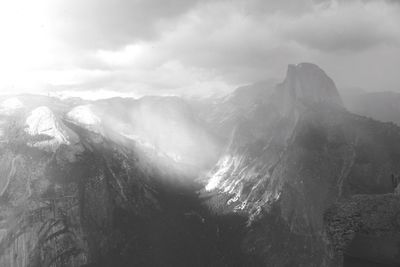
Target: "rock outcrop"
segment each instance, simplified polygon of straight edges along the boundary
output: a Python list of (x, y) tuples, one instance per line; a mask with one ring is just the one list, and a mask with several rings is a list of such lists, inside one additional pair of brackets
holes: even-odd
[(302, 104), (306, 105), (313, 104), (319, 104), (342, 107), (343, 105), (341, 98), (333, 81), (323, 70), (316, 65), (311, 63), (301, 63), (294, 65), (289, 65), (288, 68), (286, 77), (282, 83), (278, 85), (278, 91), (277, 93), (281, 99), (280, 101), (282, 113), (287, 114), (292, 111), (297, 105)]
[(398, 266), (400, 263), (400, 249), (398, 245), (400, 238), (400, 195), (390, 194), (383, 194), (381, 195), (355, 195), (348, 199), (344, 199), (335, 204), (325, 212), (324, 217), (327, 237), (330, 249), (327, 257), (332, 257), (337, 266), (342, 266), (345, 254), (355, 258), (362, 259), (378, 264)]
[(45, 106), (41, 106), (33, 110), (26, 119), (26, 127), (25, 132), (32, 136), (37, 137), (43, 137), (44, 140), (35, 141), (30, 144), (36, 147), (55, 152), (61, 145), (73, 145), (79, 143), (79, 138), (77, 134), (67, 127), (54, 114), (49, 108)]
[[(389, 175), (400, 171), (397, 161), (400, 149), (400, 129), (391, 124), (385, 124), (352, 114), (345, 110), (332, 80), (320, 68), (310, 64), (301, 64), (289, 67), (288, 74), (283, 83), (277, 86), (274, 96), (264, 101), (258, 101), (246, 116), (237, 121), (223, 156), (208, 176), (207, 194), (215, 196), (209, 199), (209, 206), (216, 207), (224, 213), (229, 212), (247, 214), (249, 221), (249, 232), (244, 246), (251, 255), (264, 259), (265, 265), (280, 266), (338, 266), (327, 256), (328, 250), (324, 230), (323, 213), (337, 200), (357, 194), (374, 194), (394, 192)], [(221, 201), (225, 202), (225, 207), (221, 209)]]
[[(24, 266), (32, 267), (47, 266), (81, 266), (87, 263), (95, 262), (105, 255), (112, 255), (114, 250), (122, 251), (125, 247), (131, 245), (123, 236), (127, 238), (132, 234), (125, 232), (126, 225), (115, 225), (115, 222), (133, 224), (158, 210), (158, 205), (150, 176), (157, 177), (157, 171), (140, 164), (134, 152), (125, 149), (112, 141), (98, 143), (91, 141), (89, 132), (79, 127), (69, 128), (47, 107), (39, 107), (30, 112), (26, 119), (12, 116), (6, 117), (5, 140), (0, 146), (0, 265), (9, 267)], [(119, 257), (130, 257), (129, 251), (124, 255)], [(79, 153), (71, 157), (72, 152), (76, 153), (79, 146)]]
[[(391, 174), (400, 173), (400, 128), (392, 123), (382, 123), (348, 112), (344, 107), (333, 81), (318, 66), (308, 63), (288, 66), (287, 76), (281, 84), (260, 83), (240, 88), (230, 96), (206, 105), (198, 117), (190, 103), (176, 97), (145, 97), (139, 100), (118, 98), (89, 102), (76, 99), (66, 101), (45, 97), (24, 96), (25, 107), (16, 112), (0, 114), (0, 266), (20, 267), (63, 266), (261, 266), (337, 267), (342, 265), (348, 255), (357, 257), (366, 252), (373, 260), (389, 264), (398, 264), (397, 251), (399, 196), (392, 193), (398, 180), (391, 179)], [(212, 165), (212, 170), (199, 177)]]
[[(51, 105), (24, 112), (18, 115), (2, 115), (4, 134), (0, 144), (0, 266), (13, 267), (74, 266), (193, 266), (197, 264), (201, 266), (228, 265), (241, 261), (238, 243), (234, 243), (235, 255), (229, 258), (223, 255), (232, 255), (231, 251), (216, 242), (216, 223), (207, 219), (206, 212), (197, 201), (196, 190), (199, 186), (189, 176), (168, 165), (158, 165), (153, 156), (144, 153), (136, 140), (110, 137), (122, 136), (117, 127), (102, 135), (69, 120), (62, 120), (65, 114), (53, 111)], [(68, 153), (75, 150), (80, 147), (79, 153), (70, 158)], [(222, 233), (223, 239), (231, 238), (230, 234)]]
[(95, 113), (93, 105), (88, 104), (86, 105), (82, 105), (75, 107), (69, 112), (68, 112), (66, 116), (68, 120), (87, 129), (96, 133), (101, 133), (103, 132), (101, 122), (101, 118)]

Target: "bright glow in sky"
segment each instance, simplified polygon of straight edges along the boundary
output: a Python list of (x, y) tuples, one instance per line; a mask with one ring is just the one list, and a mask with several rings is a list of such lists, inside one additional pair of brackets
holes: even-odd
[(398, 1), (382, 0), (220, 0), (214, 1), (202, 0), (36, 0), (0, 1), (0, 94), (10, 94), (22, 92), (93, 97), (100, 98), (114, 95), (137, 96), (153, 94), (164, 95), (221, 95), (240, 85), (284, 76), (287, 64), (307, 61), (316, 63), (330, 74), (339, 87), (356, 86), (369, 90), (400, 90), (400, 75), (400, 5)]

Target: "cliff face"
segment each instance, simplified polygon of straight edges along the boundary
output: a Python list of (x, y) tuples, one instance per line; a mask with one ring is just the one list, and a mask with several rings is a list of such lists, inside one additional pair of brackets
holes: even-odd
[[(45, 106), (39, 101), (33, 106), (0, 115), (0, 266), (28, 266), (32, 267), (51, 266), (177, 266), (212, 265), (216, 262), (225, 265), (240, 261), (237, 245), (228, 249), (220, 246), (216, 240), (217, 224), (199, 203), (195, 191), (199, 186), (192, 180), (196, 169), (172, 157), (161, 149), (173, 147), (173, 143), (156, 144), (160, 132), (155, 131), (153, 136), (142, 135), (152, 127), (139, 118), (129, 125), (129, 117), (148, 113), (153, 121), (158, 121), (153, 117), (162, 116), (162, 125), (154, 125), (155, 129), (171, 130), (178, 124), (197, 123), (179, 110), (175, 99), (154, 99), (150, 106), (148, 100), (141, 104), (134, 100), (128, 100), (127, 106), (135, 105), (133, 110), (123, 118), (123, 112), (128, 108), (114, 109), (114, 105), (122, 107), (120, 99), (104, 103), (94, 103), (89, 107), (78, 104), (78, 109), (64, 106), (56, 112), (58, 105), (49, 100)], [(205, 137), (205, 132), (189, 127), (187, 131), (183, 130), (180, 135), (190, 139), (193, 135)], [(159, 111), (138, 113), (138, 111), (153, 106), (159, 106)], [(76, 113), (89, 116), (82, 121), (77, 119)], [(231, 249), (239, 256), (229, 257), (222, 256), (231, 253)], [(106, 111), (107, 115), (98, 120), (98, 115)], [(209, 139), (202, 139), (199, 144), (206, 144)], [(104, 119), (115, 124), (102, 123)], [(186, 144), (181, 152), (191, 146)], [(169, 111), (159, 105), (170, 107)], [(169, 137), (174, 132), (165, 132)]]
[[(266, 82), (240, 88), (230, 96), (205, 105), (195, 107), (176, 97), (146, 97), (141, 100), (116, 98), (88, 103), (80, 100), (60, 100), (42, 97), (20, 97), (2, 102), (0, 113), (0, 266), (6, 266), (200, 266), (340, 266), (347, 261), (346, 255), (356, 257), (365, 252), (382, 263), (397, 264), (397, 196), (392, 195), (394, 187), (390, 175), (400, 173), (400, 128), (391, 123), (383, 123), (350, 113), (344, 108), (333, 82), (319, 67), (308, 63), (289, 66), (285, 80), (276, 86)], [(386, 249), (376, 248), (378, 243)], [(209, 166), (215, 164), (207, 174)]]
[(86, 263), (96, 261), (105, 255), (112, 255), (117, 251), (121, 251), (120, 258), (130, 257), (127, 240), (140, 230), (126, 232), (126, 227), (150, 216), (159, 210), (158, 203), (155, 197), (154, 179), (158, 174), (156, 169), (148, 169), (145, 163), (141, 164), (138, 155), (105, 138), (101, 143), (89, 132), (73, 125), (67, 126), (46, 107), (31, 112), (2, 117), (5, 121), (3, 129), (4, 133), (0, 156), (1, 176), (0, 207), (1, 217), (0, 266), (80, 266)]
[[(331, 79), (315, 65), (301, 64), (296, 66), (289, 66), (288, 75), (283, 83), (277, 86), (274, 96), (268, 100), (255, 105), (251, 112), (245, 119), (238, 121), (229, 143), (223, 156), (208, 176), (206, 190), (218, 196), (210, 199), (209, 206), (218, 208), (222, 212), (233, 212), (247, 214), (249, 221), (248, 235), (244, 240), (243, 246), (250, 254), (263, 258), (265, 265), (280, 266), (338, 266), (330, 257), (324, 230), (323, 213), (328, 208), (339, 199), (360, 193), (371, 194), (392, 192), (393, 188), (390, 181), (390, 175), (400, 170), (397, 163), (400, 153), (399, 140), (400, 142), (399, 128), (349, 113), (343, 107), (339, 96)], [(221, 199), (226, 201), (226, 206), (221, 209)]]
[(348, 199), (343, 199), (328, 209), (324, 215), (324, 220), (326, 227), (326, 236), (329, 241), (330, 255), (339, 266), (344, 261), (345, 265), (351, 258), (355, 258), (366, 266), (372, 263), (382, 266), (398, 266), (400, 263), (400, 257), (398, 245), (400, 225), (400, 196), (397, 194), (384, 194), (380, 195), (355, 195)]
[(342, 100), (332, 79), (321, 69), (317, 65), (309, 63), (300, 63), (300, 64), (288, 66), (287, 74), (285, 80), (277, 87), (281, 94), (282, 92), (284, 108), (286, 110), (291, 109), (296, 103), (302, 102), (306, 104), (321, 103), (329, 105), (343, 106)]

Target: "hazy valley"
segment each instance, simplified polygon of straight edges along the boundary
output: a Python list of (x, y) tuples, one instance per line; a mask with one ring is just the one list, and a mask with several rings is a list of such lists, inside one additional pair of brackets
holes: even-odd
[(400, 136), (398, 99), (384, 94), (363, 94), (342, 99), (332, 79), (315, 64), (303, 63), (289, 66), (285, 79), (279, 84), (264, 82), (239, 88), (225, 98), (195, 99), (172, 97), (115, 98), (93, 101), (76, 98), (61, 99), (35, 95), (20, 95), (1, 97), (0, 104), (0, 266), (292, 266), (397, 266), (400, 262), (399, 246), (400, 202), (396, 180), (400, 172)]

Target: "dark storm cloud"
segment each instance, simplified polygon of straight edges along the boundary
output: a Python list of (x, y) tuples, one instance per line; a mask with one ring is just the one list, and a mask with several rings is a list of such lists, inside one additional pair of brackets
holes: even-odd
[[(338, 28), (334, 27), (332, 28), (328, 25), (325, 27), (312, 27), (302, 30), (301, 32), (297, 31), (291, 31), (287, 33), (287, 37), (299, 43), (309, 47), (324, 51), (333, 52), (337, 51), (340, 52), (352, 52), (367, 49), (376, 45), (385, 44), (390, 44), (398, 41), (394, 37), (383, 32), (373, 32), (369, 29), (367, 27), (351, 25), (347, 28), (345, 26)], [(375, 25), (371, 25), (373, 29)]]
[(295, 41), (311, 48), (329, 52), (341, 51), (356, 52), (379, 45), (398, 45), (400, 38), (399, 26), (400, 21), (399, 17), (400, 13), (399, 7), (379, 1), (346, 1), (339, 1), (340, 5), (327, 8), (321, 7), (315, 12), (300, 17), (292, 23), (290, 21), (282, 28), (282, 32), (285, 38)]
[[(227, 7), (234, 6), (241, 10), (246, 16), (257, 17), (276, 12), (294, 13), (300, 14), (310, 9), (310, 0), (215, 0), (213, 1), (205, 0), (95, 0), (53, 0), (58, 4), (52, 4), (56, 7), (53, 13), (57, 33), (63, 40), (76, 48), (89, 49), (114, 49), (127, 44), (141, 40), (154, 40), (166, 32), (173, 31), (176, 26), (174, 20), (201, 5), (207, 4), (208, 2), (221, 4)], [(221, 13), (217, 15), (223, 17), (228, 14)]]
[[(109, 87), (119, 91), (129, 91), (137, 85), (143, 88), (147, 86), (161, 92), (166, 89), (189, 90), (191, 84), (201, 84), (206, 79), (224, 80), (226, 84), (238, 84), (282, 76), (287, 64), (305, 61), (321, 62), (328, 68), (336, 70), (338, 81), (343, 84), (351, 80), (348, 73), (353, 72), (353, 76), (360, 77), (368, 72), (365, 61), (356, 56), (362, 51), (371, 50), (371, 54), (365, 53), (364, 57), (379, 61), (376, 47), (389, 46), (398, 47), (400, 18), (399, 6), (388, 1), (360, 1), (295, 0), (280, 1), (276, 0), (194, 1), (172, 1), (168, 7), (163, 1), (120, 1), (116, 2), (101, 0), (96, 7), (95, 1), (88, 1), (76, 6), (68, 16), (72, 17), (80, 29), (71, 29), (78, 45), (85, 45), (95, 53), (80, 59), (80, 66), (87, 69), (101, 69), (107, 71), (107, 78), (86, 83), (88, 88), (93, 89), (97, 86)], [(336, 65), (348, 60), (337, 55), (342, 52), (360, 63), (357, 70), (346, 70), (346, 65), (338, 69)], [(86, 12), (92, 8), (94, 13), (86, 17)], [(94, 32), (85, 36), (87, 29)], [(79, 88), (86, 87), (84, 82)], [(383, 57), (381, 64), (386, 64)]]
[[(266, 14), (271, 14), (277, 12), (292, 14), (298, 14), (296, 15), (302, 14), (310, 10), (313, 6), (314, 0), (264, 0), (245, 0), (241, 1), (235, 1), (241, 5), (243, 11), (250, 16), (263, 16)], [(230, 3), (235, 2), (234, 0)]]
[[(232, 89), (239, 85), (272, 78), (280, 78), (284, 75), (287, 64), (305, 61), (319, 64), (329, 72), (338, 84), (360, 86), (379, 85), (386, 90), (394, 88), (400, 84), (400, 77), (392, 70), (400, 68), (400, 1), (377, 0), (168, 0), (37, 0), (47, 2), (46, 7), (51, 6), (50, 18), (44, 26), (48, 35), (39, 44), (47, 44), (47, 40), (51, 41), (51, 52), (46, 48), (41, 51), (47, 63), (41, 67), (38, 75), (30, 75), (41, 84), (47, 84), (55, 90), (81, 91), (102, 89), (125, 93), (139, 90), (141, 94), (169, 91), (178, 93), (211, 92), (219, 88)], [(32, 51), (24, 54), (34, 54), (38, 50), (33, 46)], [(379, 70), (373, 69), (370, 64), (379, 65)], [(385, 69), (385, 75), (376, 76)]]
[[(278, 75), (276, 70), (282, 71), (289, 62), (308, 61), (316, 61), (328, 54), (335, 54), (340, 51), (356, 53), (383, 45), (398, 45), (399, 35), (399, 10), (384, 2), (366, 3), (359, 1), (349, 1), (343, 4), (333, 1), (301, 1), (301, 12), (292, 12), (291, 7), (284, 5), (292, 1), (282, 2), (279, 9), (276, 1), (250, 1), (237, 8), (222, 2), (218, 5), (202, 6), (191, 12), (190, 16), (182, 18), (173, 32), (169, 33), (159, 44), (162, 49), (167, 50), (168, 56), (177, 59), (188, 65), (193, 65), (206, 69), (216, 69), (236, 82), (249, 82), (253, 79), (261, 79), (267, 75)], [(256, 15), (250, 16), (249, 9), (264, 12), (264, 16)], [(268, 10), (263, 11), (263, 7), (268, 7), (272, 3), (276, 3)], [(224, 14), (223, 18), (217, 14)]]
[[(398, 20), (391, 17), (382, 17), (388, 12), (382, 11), (364, 10), (365, 3), (378, 3), (377, 9), (387, 6), (389, 1), (368, 1), (288, 0), (219, 0), (215, 1), (185, 0), (112, 0), (70, 0), (58, 5), (56, 14), (58, 21), (57, 32), (65, 42), (76, 50), (116, 50), (128, 45), (143, 41), (151, 41), (156, 47), (160, 38), (169, 39), (169, 34), (180, 41), (165, 49), (175, 50), (184, 54), (186, 50), (190, 52), (184, 60), (187, 61), (191, 58), (205, 66), (215, 64), (225, 65), (238, 63), (257, 65), (270, 54), (265, 44), (271, 42), (271, 29), (275, 30), (274, 39), (280, 38), (280, 45), (287, 46), (293, 41), (300, 45), (313, 49), (330, 52), (339, 51), (355, 51), (381, 44), (389, 44), (398, 41)], [(96, 67), (95, 60), (86, 59), (88, 55), (82, 55), (90, 66)], [(235, 31), (239, 33), (246, 27), (243, 38), (238, 34), (234, 36)], [(189, 14), (195, 15), (194, 19), (181, 19)], [(241, 19), (243, 23), (231, 20), (235, 15)], [(189, 46), (197, 48), (197, 52), (193, 54)], [(234, 33), (225, 38), (224, 34), (229, 31)], [(191, 33), (185, 32), (184, 28), (191, 29)], [(225, 57), (225, 51), (229, 51), (230, 55)], [(170, 55), (180, 58), (184, 55)], [(280, 50), (274, 46), (273, 50)], [(99, 67), (106, 68), (99, 63)]]
[(168, 21), (186, 12), (197, 4), (200, 0), (171, 0), (167, 1), (161, 0), (70, 0), (66, 1), (60, 1), (56, 6), (56, 10), (53, 14), (58, 27), (56, 28), (57, 32), (64, 41), (83, 48), (114, 48), (143, 39), (154, 39), (161, 32), (168, 29)]

